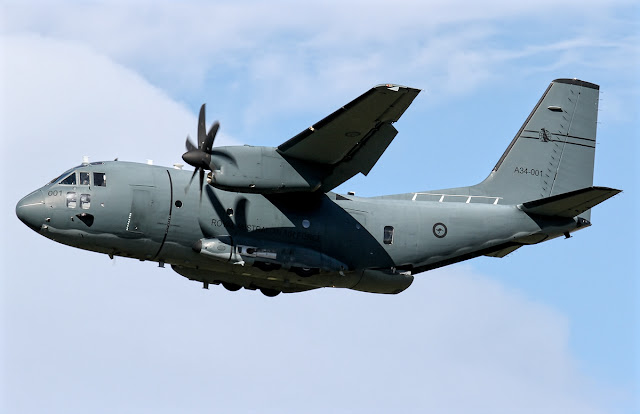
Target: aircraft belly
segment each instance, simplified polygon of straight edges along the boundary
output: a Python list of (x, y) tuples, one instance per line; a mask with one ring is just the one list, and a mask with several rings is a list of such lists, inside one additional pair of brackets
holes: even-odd
[(284, 282), (277, 280), (267, 279), (263, 278), (259, 279), (248, 275), (236, 275), (222, 271), (207, 269), (196, 269), (196, 268), (173, 265), (172, 269), (179, 274), (191, 280), (212, 284), (227, 283), (244, 287), (246, 289), (253, 290), (261, 288), (272, 289), (286, 293), (301, 292), (318, 288), (322, 286), (305, 285), (289, 282), (291, 281)]
[(303, 277), (296, 273), (283, 268), (266, 271), (260, 268), (247, 264), (243, 265), (239, 264), (226, 263), (204, 257), (200, 255), (194, 255), (182, 247), (167, 243), (167, 249), (174, 253), (166, 263), (172, 264), (175, 271), (193, 280), (210, 283), (228, 282), (248, 288), (276, 288), (285, 292), (292, 286), (303, 287), (307, 290), (322, 287), (338, 287), (349, 288), (355, 285), (360, 280), (360, 275), (354, 272), (332, 273), (321, 273)]

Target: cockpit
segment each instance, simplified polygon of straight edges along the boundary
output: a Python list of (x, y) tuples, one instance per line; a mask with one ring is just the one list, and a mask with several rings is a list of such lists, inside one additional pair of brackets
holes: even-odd
[(55, 183), (60, 185), (83, 186), (87, 186), (106, 187), (107, 183), (107, 177), (105, 172), (95, 171), (90, 171), (89, 165), (95, 166), (96, 165), (103, 165), (102, 161), (89, 164), (84, 164), (67, 171), (52, 180), (48, 184), (50, 185)]
[[(106, 187), (107, 182), (106, 179), (106, 174), (103, 172), (95, 172), (91, 173), (84, 171), (74, 171), (66, 175), (61, 178), (59, 177), (54, 180), (50, 182), (50, 184), (56, 182), (61, 185), (83, 185), (89, 186), (91, 185), (101, 187)], [(91, 181), (91, 176), (93, 179), (93, 184)]]
[[(101, 193), (101, 199), (105, 199), (101, 189), (107, 188), (107, 176), (106, 169), (103, 162), (83, 163), (83, 164), (68, 170), (52, 180), (42, 189), (42, 193), (45, 198), (45, 203), (54, 209), (58, 208), (86, 210), (91, 210), (92, 206), (92, 199), (94, 196), (98, 197), (97, 193)], [(93, 223), (93, 215), (85, 211), (80, 213), (75, 216), (90, 227)], [(99, 205), (104, 206), (102, 200)]]

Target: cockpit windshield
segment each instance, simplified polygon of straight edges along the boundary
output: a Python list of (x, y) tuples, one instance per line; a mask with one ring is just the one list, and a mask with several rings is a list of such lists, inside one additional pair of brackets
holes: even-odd
[[(103, 172), (96, 172), (82, 171), (86, 168), (86, 164), (82, 166), (79, 166), (69, 170), (47, 183), (50, 184), (56, 183), (62, 185), (71, 185), (75, 186), (77, 185), (88, 186), (92, 185), (100, 187), (106, 187), (106, 174)], [(93, 165), (104, 164), (102, 163), (91, 163)], [(81, 171), (75, 171), (79, 168)], [(92, 176), (93, 180), (90, 180)]]
[(77, 181), (76, 176), (76, 172), (74, 172), (72, 173), (60, 181), (59, 184), (68, 185), (76, 185)]
[(74, 168), (68, 170), (63, 173), (50, 181), (48, 184), (51, 184), (55, 182), (58, 182), (65, 177), (73, 170), (78, 167), (74, 167)]

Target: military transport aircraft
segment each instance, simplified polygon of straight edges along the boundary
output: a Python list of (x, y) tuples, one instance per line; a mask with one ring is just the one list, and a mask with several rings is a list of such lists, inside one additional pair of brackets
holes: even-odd
[[(599, 85), (575, 79), (558, 79), (552, 82), (486, 179), (474, 186), (365, 198), (330, 191), (358, 173), (367, 175), (397, 133), (393, 125), (418, 95), (419, 89), (390, 84), (377, 86), (277, 147), (234, 146), (213, 147), (219, 123), (206, 130), (204, 104), (200, 110), (197, 146), (187, 137), (184, 161), (196, 168), (192, 173), (175, 168), (117, 161), (82, 163), (18, 201), (15, 214), (35, 232), (60, 243), (113, 256), (122, 256), (170, 264), (178, 274), (204, 284), (222, 284), (227, 290), (259, 289), (267, 296), (326, 287), (338, 287), (376, 293), (399, 293), (411, 285), (415, 274), (483, 255), (501, 258), (524, 245), (537, 244), (590, 226), (590, 208), (620, 192), (616, 189), (593, 186), (593, 179)], [(199, 177), (197, 189), (191, 189), (195, 176)]]

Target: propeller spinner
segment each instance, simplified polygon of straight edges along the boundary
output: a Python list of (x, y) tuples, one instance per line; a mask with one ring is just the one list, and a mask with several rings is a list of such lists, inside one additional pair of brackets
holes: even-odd
[(208, 132), (206, 132), (205, 110), (206, 104), (203, 104), (200, 110), (198, 124), (198, 147), (193, 144), (188, 135), (185, 143), (187, 151), (182, 156), (184, 161), (195, 168), (188, 185), (185, 189), (185, 193), (190, 186), (196, 174), (199, 173), (200, 197), (202, 197), (202, 189), (204, 181), (205, 170), (211, 170), (211, 157), (213, 144), (220, 125), (216, 120)]

